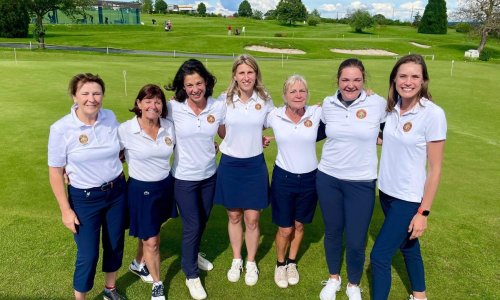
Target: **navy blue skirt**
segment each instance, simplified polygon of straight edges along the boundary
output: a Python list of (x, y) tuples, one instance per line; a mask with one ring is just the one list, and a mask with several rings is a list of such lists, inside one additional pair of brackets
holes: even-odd
[(217, 173), (216, 189), (215, 198), (215, 203), (223, 205), (227, 209), (251, 209), (258, 210), (266, 208), (269, 204), (269, 186), (268, 171), (263, 154), (249, 158), (235, 158), (222, 154)]
[(140, 181), (133, 178), (129, 178), (128, 183), (128, 202), (130, 218), (130, 226), (129, 235), (145, 240), (151, 237), (158, 235), (162, 224), (170, 218), (174, 218), (178, 216), (177, 210), (173, 196), (173, 178), (170, 174), (167, 178), (157, 182), (150, 182)]

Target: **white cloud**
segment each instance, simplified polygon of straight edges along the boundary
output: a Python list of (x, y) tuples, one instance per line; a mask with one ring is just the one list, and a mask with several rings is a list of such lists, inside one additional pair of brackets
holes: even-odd
[(365, 9), (368, 7), (365, 4), (359, 1), (354, 1), (353, 3), (352, 1), (350, 5), (351, 9), (356, 10), (361, 9)]
[(408, 10), (412, 10), (418, 9), (418, 10), (422, 9), (423, 10), (425, 8), (422, 3), (422, 1), (413, 1), (415, 2), (410, 2), (402, 3), (400, 6), (400, 8)]
[(264, 13), (265, 13), (270, 10), (274, 10), (279, 2), (279, 0), (248, 0), (249, 4), (250, 3), (252, 10), (258, 10)]
[(338, 11), (342, 6), (342, 4), (338, 3), (336, 4), (325, 4), (321, 5), (318, 9), (321, 11), (328, 12)]
[(215, 7), (211, 8), (210, 11), (216, 14), (220, 14), (226, 16), (233, 15), (234, 13), (234, 12), (227, 9), (219, 2), (221, 1), (217, 1), (215, 5)]

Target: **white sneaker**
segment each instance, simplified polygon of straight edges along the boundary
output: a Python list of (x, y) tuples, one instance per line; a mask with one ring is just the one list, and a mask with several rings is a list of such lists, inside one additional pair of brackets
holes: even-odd
[(241, 272), (243, 267), (243, 263), (242, 259), (233, 259), (231, 267), (228, 271), (227, 273), (227, 277), (230, 282), (236, 282), (239, 280)]
[(294, 285), (298, 284), (300, 276), (299, 277), (299, 273), (297, 269), (297, 265), (295, 263), (291, 263), (289, 264), (288, 264), (286, 269), (287, 271), (287, 276), (288, 284), (293, 285)]
[(129, 270), (133, 273), (141, 278), (141, 280), (147, 283), (153, 283), (154, 281), (145, 264), (137, 264), (135, 260), (136, 259), (134, 259), (129, 266)]
[(360, 286), (353, 286), (355, 285), (349, 286), (348, 284), (346, 291), (346, 295), (348, 296), (349, 300), (362, 300), (361, 295), (362, 290), (358, 287)]
[(247, 285), (252, 286), (256, 284), (258, 280), (259, 272), (259, 271), (255, 262), (251, 262), (247, 261), (246, 265), (245, 282)]
[(338, 280), (331, 278), (330, 277), (327, 281), (323, 281), (322, 284), (325, 285), (321, 291), (320, 294), (320, 299), (323, 300), (335, 300), (336, 298), (336, 291), (340, 291), (341, 285), (341, 279), (340, 276)]
[(423, 299), (416, 298), (412, 295), (410, 295), (409, 298), (409, 300), (427, 300), (427, 298), (423, 298)]
[(205, 271), (209, 271), (213, 269), (214, 267), (212, 263), (206, 259), (205, 258), (205, 253), (199, 252), (198, 255), (197, 264), (199, 269)]
[(200, 279), (198, 276), (197, 278), (191, 279), (186, 279), (186, 286), (188, 287), (191, 297), (196, 300), (202, 300), (207, 298), (207, 295), (205, 290), (201, 283)]
[(287, 272), (287, 267), (285, 266), (276, 266), (275, 268), (274, 279), (275, 283), (281, 288), (286, 288), (288, 287)]

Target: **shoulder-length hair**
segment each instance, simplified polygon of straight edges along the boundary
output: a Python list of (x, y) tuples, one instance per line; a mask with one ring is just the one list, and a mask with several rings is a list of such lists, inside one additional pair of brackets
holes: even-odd
[(401, 65), (408, 63), (414, 63), (420, 65), (422, 69), (422, 75), (424, 81), (419, 92), (418, 99), (419, 97), (419, 105), (422, 97), (432, 100), (432, 97), (428, 89), (429, 77), (427, 67), (423, 57), (417, 54), (410, 54), (400, 58), (396, 63), (393, 68), (390, 74), (389, 81), (389, 90), (387, 100), (387, 104), (386, 111), (390, 112), (393, 110), (397, 103), (400, 95), (398, 93), (396, 89), (396, 77), (399, 69)]
[(206, 88), (204, 97), (208, 99), (208, 97), (212, 96), (214, 87), (217, 81), (215, 76), (211, 74), (199, 60), (193, 59), (189, 59), (182, 64), (178, 70), (172, 83), (165, 86), (166, 91), (167, 90), (175, 92), (175, 100), (179, 102), (184, 102), (188, 97), (188, 96), (184, 88), (184, 80), (187, 75), (192, 75), (196, 73), (201, 76), (205, 80)]
[(246, 54), (242, 54), (237, 57), (234, 62), (232, 68), (232, 75), (231, 82), (228, 89), (227, 96), (227, 100), (228, 104), (233, 103), (233, 97), (236, 93), (239, 97), (241, 94), (237, 81), (234, 79), (238, 66), (245, 64), (251, 67), (255, 71), (256, 75), (256, 81), (254, 86), (254, 90), (260, 98), (266, 101), (270, 99), (270, 97), (264, 86), (262, 82), (262, 76), (257, 62), (253, 56)]
[(86, 73), (81, 73), (72, 77), (72, 78), (69, 83), (68, 90), (68, 91), (71, 96), (75, 96), (77, 92), (78, 89), (84, 84), (90, 82), (94, 82), (100, 85), (101, 86), (103, 95), (104, 95), (105, 91), (105, 86), (104, 82), (100, 77), (98, 74)]
[(145, 99), (150, 99), (157, 98), (161, 99), (162, 104), (162, 108), (161, 117), (164, 118), (168, 115), (168, 111), (166, 101), (165, 95), (161, 88), (157, 85), (153, 84), (147, 84), (140, 89), (136, 98), (134, 101), (134, 106), (128, 111), (135, 113), (136, 116), (141, 117), (142, 113), (137, 104)]

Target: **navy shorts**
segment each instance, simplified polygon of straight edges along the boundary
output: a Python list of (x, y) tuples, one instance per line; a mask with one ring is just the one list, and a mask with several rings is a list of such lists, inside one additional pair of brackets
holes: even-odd
[(130, 177), (128, 181), (128, 202), (130, 218), (130, 226), (129, 235), (145, 240), (151, 237), (158, 235), (162, 224), (170, 218), (174, 218), (178, 216), (173, 195), (173, 178), (170, 174), (168, 177), (160, 181), (154, 182), (150, 182), (140, 181)]
[(217, 173), (215, 203), (223, 205), (227, 209), (239, 209), (237, 208), (259, 210), (266, 208), (269, 204), (269, 180), (267, 168), (263, 154), (254, 157), (246, 158), (235, 158), (222, 154)]
[(291, 173), (275, 165), (272, 176), (271, 191), (272, 219), (273, 223), (281, 227), (292, 227), (295, 221), (305, 224), (311, 223), (313, 219), (317, 204), (316, 181), (316, 170), (308, 173), (300, 174)]

